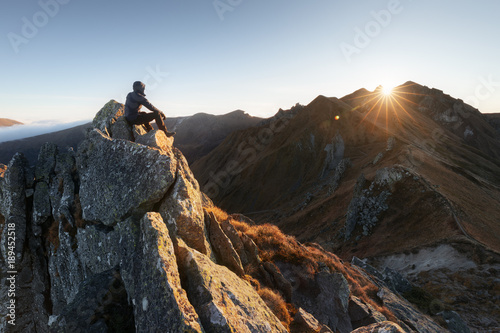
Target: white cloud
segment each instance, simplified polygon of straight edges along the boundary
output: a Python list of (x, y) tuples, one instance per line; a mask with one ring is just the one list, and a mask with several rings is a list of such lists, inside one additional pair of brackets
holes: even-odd
[(54, 120), (47, 120), (45, 121), (39, 121), (28, 124), (22, 125), (16, 125), (8, 127), (0, 127), (0, 142), (12, 141), (54, 132), (70, 128), (84, 124), (91, 120), (83, 120), (75, 122), (62, 123)]

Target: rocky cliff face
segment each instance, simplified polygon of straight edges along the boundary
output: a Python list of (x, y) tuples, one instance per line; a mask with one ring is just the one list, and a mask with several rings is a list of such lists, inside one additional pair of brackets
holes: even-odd
[[(246, 218), (216, 214), (212, 203), (200, 190), (182, 154), (172, 146), (172, 139), (157, 131), (146, 133), (143, 127), (131, 128), (123, 118), (123, 105), (111, 100), (95, 117), (92, 128), (76, 154), (72, 150), (60, 151), (55, 145), (47, 144), (41, 149), (36, 166), (30, 166), (21, 154), (16, 154), (7, 167), (2, 166), (0, 175), (1, 287), (1, 304), (10, 304), (1, 308), (0, 331), (13, 332), (321, 332), (347, 332), (371, 324), (397, 331), (437, 332), (443, 329), (413, 308), (410, 320), (393, 305), (396, 294), (360, 275), (359, 271), (319, 247), (305, 246), (273, 229), (273, 234), (244, 222)], [(287, 255), (275, 250), (281, 247), (288, 249)], [(376, 296), (383, 289), (383, 296)]]

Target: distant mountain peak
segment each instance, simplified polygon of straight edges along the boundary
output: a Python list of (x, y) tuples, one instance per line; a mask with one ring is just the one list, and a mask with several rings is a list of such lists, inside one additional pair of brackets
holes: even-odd
[(6, 118), (0, 118), (0, 127), (9, 127), (15, 125), (23, 125), (23, 123), (18, 121)]

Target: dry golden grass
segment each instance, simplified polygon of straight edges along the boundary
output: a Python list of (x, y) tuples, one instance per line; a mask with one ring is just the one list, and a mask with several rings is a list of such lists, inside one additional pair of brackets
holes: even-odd
[(292, 321), (292, 317), (290, 315), (287, 304), (284, 300), (282, 296), (278, 293), (269, 288), (265, 287), (257, 291), (259, 295), (271, 310), (281, 322), (286, 329), (289, 330), (289, 326)]
[[(300, 244), (294, 237), (283, 234), (278, 227), (270, 224), (258, 225), (251, 226), (243, 222), (231, 219), (230, 221), (238, 231), (247, 235), (255, 242), (259, 249), (259, 255), (263, 261), (281, 261), (300, 266), (304, 273), (312, 276), (319, 271), (319, 266), (321, 262), (328, 267), (331, 271), (341, 273), (346, 279), (350, 287), (351, 293), (359, 298), (364, 302), (371, 305), (378, 311), (385, 315), (390, 320), (395, 320), (395, 316), (391, 312), (376, 301), (378, 289), (374, 284), (349, 264), (344, 262), (333, 254), (325, 251), (317, 245), (310, 245), (308, 246)], [(258, 271), (257, 269), (252, 270), (250, 266), (247, 271), (249, 274), (256, 275)]]
[(245, 275), (241, 278), (243, 279), (251, 284), (252, 286), (255, 290), (259, 290), (261, 288), (260, 283), (258, 280), (254, 278), (250, 275)]
[(229, 215), (224, 211), (218, 207), (214, 206), (210, 206), (212, 207), (205, 207), (206, 211), (210, 213), (211, 212), (213, 213), (218, 221), (223, 221), (228, 219), (229, 217)]

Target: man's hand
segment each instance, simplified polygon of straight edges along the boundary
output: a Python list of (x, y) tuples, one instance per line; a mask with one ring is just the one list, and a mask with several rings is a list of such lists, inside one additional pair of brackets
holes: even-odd
[(161, 112), (159, 112), (162, 118), (165, 119), (166, 117), (164, 113), (160, 111)]

